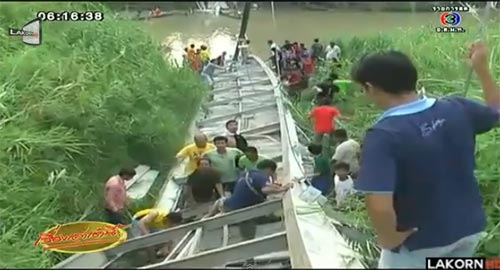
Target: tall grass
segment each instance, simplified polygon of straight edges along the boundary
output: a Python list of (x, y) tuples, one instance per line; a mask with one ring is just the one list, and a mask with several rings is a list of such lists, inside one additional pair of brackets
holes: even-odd
[[(0, 234), (0, 267), (47, 267), (53, 265), (59, 258), (32, 246), (39, 234), (53, 224), (99, 217), (91, 214), (102, 207), (102, 192), (104, 181), (121, 166), (144, 163), (160, 168), (165, 167), (184, 140), (189, 124), (197, 111), (204, 89), (198, 77), (187, 70), (176, 68), (164, 62), (159, 46), (134, 22), (115, 21), (107, 10), (100, 5), (84, 3), (34, 3), (0, 3), (0, 89)], [(105, 14), (104, 22), (43, 22), (43, 44), (38, 47), (30, 47), (6, 37), (7, 27), (19, 28), (41, 10), (50, 11), (73, 10), (77, 11), (100, 10)]]
[[(466, 44), (478, 38), (478, 29), (467, 28), (468, 33), (460, 34), (438, 34), (433, 32), (431, 26), (412, 29), (404, 29), (394, 32), (381, 34), (367, 38), (355, 38), (339, 40), (346, 60), (343, 68), (339, 70), (342, 78), (348, 78), (352, 63), (365, 53), (379, 50), (396, 49), (409, 54), (418, 68), (420, 80), (419, 87), (424, 87), (428, 96), (437, 97), (463, 93), (468, 70), (465, 59), (467, 48)], [(479, 180), (484, 200), (484, 205), (488, 218), (487, 232), (488, 236), (482, 240), (477, 255), (496, 256), (500, 255), (500, 170), (497, 163), (500, 158), (500, 132), (496, 130), (480, 136), (477, 141), (477, 148), (476, 152), (477, 166), (476, 174)], [(354, 114), (354, 119), (349, 122), (341, 123), (354, 137), (361, 141), (367, 128), (373, 124), (375, 119), (381, 112), (364, 99), (360, 90), (354, 87), (349, 92), (340, 94), (337, 98), (336, 105), (347, 114)], [(500, 23), (490, 23), (485, 36), (490, 48), (490, 58), (491, 68), (496, 78), (500, 77)], [(371, 231), (363, 204), (355, 203), (345, 213), (349, 219), (350, 224), (364, 231)], [(311, 133), (310, 125), (306, 116), (311, 107), (310, 100), (304, 100), (295, 106), (296, 117), (301, 127)], [(474, 77), (468, 97), (480, 100), (482, 95), (478, 82)], [(324, 79), (332, 67), (324, 65), (319, 68), (316, 81)], [(368, 256), (376, 257), (376, 255), (364, 253)]]

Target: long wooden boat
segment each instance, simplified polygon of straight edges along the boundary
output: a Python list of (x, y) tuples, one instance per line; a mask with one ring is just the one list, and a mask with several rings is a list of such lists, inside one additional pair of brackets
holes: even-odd
[[(55, 266), (54, 268), (111, 268), (132, 267), (145, 269), (160, 268), (208, 268), (212, 267), (243, 268), (364, 268), (357, 255), (349, 246), (336, 228), (336, 221), (328, 218), (318, 203), (303, 202), (301, 195), (307, 187), (305, 183), (298, 182), (282, 197), (274, 197), (261, 204), (206, 219), (199, 220), (141, 237), (131, 239), (108, 251), (73, 256)], [(241, 133), (247, 138), (249, 145), (256, 146), (260, 153), (277, 161), (279, 165), (279, 181), (286, 183), (295, 178), (302, 178), (311, 171), (309, 158), (302, 153), (294, 120), (285, 105), (286, 101), (278, 79), (262, 60), (255, 56), (250, 56), (247, 63), (237, 63), (233, 71), (217, 73), (213, 93), (214, 99), (204, 104), (197, 121), (193, 125), (193, 131), (198, 129), (212, 136), (221, 134), (225, 131), (224, 122), (230, 119), (239, 120)], [(180, 164), (169, 175), (156, 207), (171, 211), (183, 207), (184, 164)], [(256, 239), (243, 242), (235, 225), (260, 216), (272, 216), (281, 218), (269, 219), (258, 226)], [(141, 260), (141, 252), (147, 249), (164, 243), (171, 240), (175, 242), (175, 247), (168, 257), (154, 262)], [(202, 205), (192, 209), (184, 210), (186, 215), (199, 216), (206, 212), (208, 205)]]

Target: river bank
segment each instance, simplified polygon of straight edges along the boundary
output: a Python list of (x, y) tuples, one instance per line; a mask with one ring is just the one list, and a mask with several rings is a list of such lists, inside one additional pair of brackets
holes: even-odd
[[(468, 68), (464, 60), (466, 50), (465, 43), (476, 39), (477, 28), (473, 28), (468, 33), (455, 35), (453, 39), (449, 39), (449, 35), (437, 34), (430, 34), (421, 28), (419, 29), (403, 29), (368, 38), (339, 39), (345, 61), (343, 69), (338, 70), (342, 78), (349, 78), (349, 72), (352, 65), (358, 58), (368, 52), (393, 48), (400, 50), (410, 55), (417, 66), (420, 76), (419, 87), (425, 87), (427, 96), (438, 97), (463, 93), (464, 81), (468, 72)], [(500, 154), (497, 150), (500, 146), (500, 130), (495, 130), (479, 136), (477, 142), (477, 168), (476, 172), (483, 196), (483, 203), (488, 219), (488, 224), (486, 230), (488, 234), (481, 242), (477, 252), (478, 256), (494, 257), (500, 254), (500, 195), (500, 173), (496, 162), (500, 159)], [(354, 113), (352, 121), (341, 123), (351, 134), (352, 138), (362, 141), (365, 133), (381, 112), (363, 98), (362, 91), (355, 86), (349, 92), (339, 94), (336, 98), (336, 105), (344, 113)], [(363, 204), (355, 199), (342, 214), (346, 218), (346, 222), (360, 231), (373, 235)], [(500, 49), (498, 32), (500, 28), (499, 24), (490, 24), (484, 37), (490, 46), (492, 71), (497, 77), (500, 72), (500, 55), (496, 52)], [(306, 97), (300, 103), (295, 105), (295, 118), (299, 124), (309, 135), (313, 133), (307, 116), (311, 108), (311, 99)], [(378, 255), (376, 245), (372, 243), (353, 243), (370, 262), (376, 260)], [(477, 100), (482, 100), (482, 94), (478, 81), (474, 77), (468, 97)], [(315, 80), (320, 81), (326, 78), (332, 66), (321, 66)], [(333, 208), (329, 210), (334, 215), (338, 215)], [(457, 48), (453, 50), (445, 50), (450, 47)]]
[[(102, 22), (48, 22), (44, 23), (44, 45), (37, 47), (29, 47), (6, 36), (7, 28), (22, 25), (40, 10), (62, 11), (67, 10), (81, 11), (98, 10), (109, 15), (109, 10), (95, 3), (0, 3), (1, 38), (10, 41), (0, 44), (1, 62), (0, 81), (4, 87), (0, 91), (0, 111), (2, 118), (0, 125), (0, 178), (0, 188), (5, 191), (0, 198), (0, 217), (3, 231), (0, 240), (0, 268), (33, 267), (43, 268), (52, 266), (63, 256), (33, 246), (38, 234), (59, 223), (73, 222), (80, 219), (101, 220), (104, 182), (121, 167), (147, 164), (158, 170), (167, 171), (178, 149), (183, 145), (187, 131), (206, 89), (198, 76), (186, 69), (178, 69), (163, 60), (160, 44), (133, 22), (115, 20), (109, 16)], [(187, 102), (194, 106), (183, 106)]]

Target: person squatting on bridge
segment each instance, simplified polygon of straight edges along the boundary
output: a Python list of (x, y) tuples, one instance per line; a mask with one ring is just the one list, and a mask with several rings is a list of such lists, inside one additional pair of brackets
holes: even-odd
[(221, 183), (221, 174), (211, 166), (211, 161), (207, 157), (203, 157), (198, 160), (198, 166), (193, 173), (188, 176), (186, 185), (184, 187), (184, 191), (187, 207), (194, 205), (198, 203), (206, 203), (212, 201), (217, 194), (219, 198), (225, 196), (222, 184)]
[[(182, 214), (177, 212), (170, 212), (159, 209), (146, 209), (139, 211), (133, 216), (131, 226), (132, 237), (137, 237), (145, 235), (180, 225), (183, 221)], [(166, 257), (169, 253), (172, 248), (172, 241), (169, 241), (161, 248), (156, 252), (156, 256), (161, 257)]]
[(246, 139), (240, 134), (238, 132), (239, 127), (238, 126), (239, 124), (237, 120), (232, 119), (227, 121), (225, 125), (226, 129), (224, 136), (226, 136), (228, 140), (228, 146), (231, 147), (235, 147), (241, 151), (245, 151), (248, 147), (248, 143)]
[(206, 153), (204, 156), (211, 160), (212, 166), (215, 169), (221, 174), (221, 181), (223, 185), (225, 190), (232, 193), (234, 188), (235, 183), (238, 173), (237, 160), (243, 153), (241, 150), (227, 146), (228, 142), (228, 138), (224, 136), (217, 136), (212, 140), (215, 145), (216, 149)]
[(208, 137), (203, 133), (200, 132), (195, 134), (193, 139), (194, 143), (188, 145), (183, 148), (177, 153), (176, 157), (178, 160), (178, 162), (182, 162), (183, 160), (187, 158), (188, 162), (185, 168), (185, 173), (188, 175), (192, 173), (198, 166), (199, 161), (202, 156), (206, 153), (216, 149), (215, 145), (211, 143), (208, 143)]
[(418, 78), (417, 69), (407, 55), (397, 51), (390, 51), (364, 56), (352, 71), (352, 78), (362, 86), (368, 98), (380, 108), (385, 110), (373, 127), (368, 130), (362, 147), (361, 166), (354, 188), (365, 193), (367, 210), (378, 237), (378, 242), (382, 249), (379, 268), (406, 268), (423, 269), (426, 265), (426, 257), (472, 257), (486, 225), (486, 219), (478, 184), (474, 174), (475, 164), (475, 137), (498, 126), (500, 122), (500, 91), (491, 74), (488, 61), (489, 54), (486, 45), (481, 42), (474, 42), (470, 48), (469, 61), (479, 80), (486, 105), (461, 97), (419, 98), (416, 89)]
[[(268, 195), (282, 193), (286, 191), (291, 187), (291, 183), (283, 186), (279, 184), (275, 183), (277, 165), (274, 161), (266, 159), (258, 163), (256, 169), (249, 170), (239, 175), (239, 176), (236, 180), (234, 191), (229, 197), (220, 199), (216, 201), (206, 216), (207, 217), (211, 217), (217, 214), (237, 210), (256, 205), (265, 201)], [(251, 219), (238, 224), (240, 233), (244, 240), (249, 240), (255, 238), (257, 223), (257, 219)]]
[(113, 176), (106, 182), (105, 187), (105, 208), (106, 218), (107, 222), (117, 225), (118, 224), (127, 224), (126, 220), (125, 215), (127, 204), (127, 195), (126, 182), (130, 180), (134, 177), (136, 173), (134, 169), (126, 168), (122, 168), (117, 175)]

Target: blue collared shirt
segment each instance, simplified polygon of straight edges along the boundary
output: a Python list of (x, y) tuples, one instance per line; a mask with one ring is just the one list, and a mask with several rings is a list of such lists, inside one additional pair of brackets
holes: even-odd
[(392, 108), (383, 113), (374, 126), (369, 129), (364, 140), (361, 158), (361, 168), (355, 185), (356, 189), (365, 193), (382, 193), (393, 194), (398, 231), (403, 231), (418, 227), (418, 232), (410, 236), (403, 245), (410, 250), (444, 246), (453, 243), (466, 236), (482, 231), (486, 223), (485, 215), (478, 185), (474, 175), (475, 163), (475, 136), (490, 130), (498, 124), (499, 118), (498, 111), (481, 104), (459, 97), (452, 97), (440, 99), (423, 98), (410, 103)]

